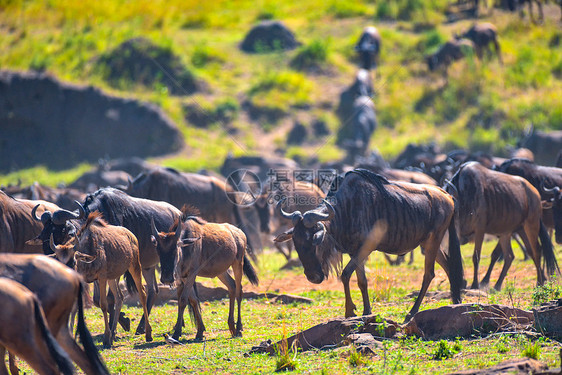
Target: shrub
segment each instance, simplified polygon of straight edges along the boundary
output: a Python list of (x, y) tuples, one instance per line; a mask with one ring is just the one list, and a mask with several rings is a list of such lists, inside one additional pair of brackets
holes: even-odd
[(432, 358), (435, 360), (440, 360), (452, 358), (456, 354), (462, 350), (462, 348), (458, 339), (451, 347), (448, 342), (444, 340), (440, 340), (434, 353)]
[(522, 354), (526, 357), (531, 358), (537, 360), (540, 354), (540, 352), (541, 346), (539, 341), (535, 341), (534, 343), (529, 342), (525, 347), (522, 352)]
[(277, 356), (275, 372), (286, 371), (291, 371), (295, 370), (297, 365), (296, 358), (297, 354), (297, 350), (293, 348), (288, 348), (288, 343), (285, 337), (281, 340), (280, 345), (276, 346), (275, 351)]
[(366, 362), (365, 358), (360, 352), (356, 350), (355, 346), (351, 345), (349, 352), (349, 357), (348, 361), (350, 365), (354, 367), (358, 367), (364, 365)]
[(537, 306), (543, 303), (547, 302), (551, 300), (560, 298), (562, 291), (562, 287), (556, 283), (556, 280), (552, 280), (547, 282), (543, 285), (535, 287), (532, 295), (533, 301), (533, 305)]
[(195, 46), (191, 56), (191, 63), (196, 67), (200, 68), (210, 63), (225, 63), (225, 57), (221, 53), (205, 44), (202, 44)]
[(328, 61), (329, 47), (328, 42), (320, 39), (317, 39), (306, 45), (300, 48), (290, 64), (290, 66), (298, 70), (306, 70), (319, 68)]

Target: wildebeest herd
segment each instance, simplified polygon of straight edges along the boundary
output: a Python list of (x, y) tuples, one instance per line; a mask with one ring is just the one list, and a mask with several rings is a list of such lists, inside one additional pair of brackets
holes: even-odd
[[(345, 297), (345, 317), (356, 315), (350, 291), (350, 278), (355, 271), (365, 314), (371, 313), (365, 262), (373, 250), (401, 257), (419, 247), (425, 256), (423, 278), (419, 293), (405, 320), (409, 320), (418, 310), (435, 274), (435, 261), (443, 268), (449, 278), (452, 303), (460, 303), (466, 284), (460, 245), (474, 241), (472, 289), (488, 285), (494, 265), (502, 254), (505, 263), (493, 288), (500, 290), (514, 258), (511, 240), (517, 238), (535, 265), (538, 285), (560, 273), (551, 238), (554, 229), (556, 242), (562, 244), (562, 168), (534, 164), (531, 151), (523, 149), (510, 160), (459, 149), (445, 154), (433, 146), (408, 146), (392, 165), (368, 152), (368, 143), (377, 125), (371, 73), (378, 66), (382, 39), (376, 27), (368, 26), (356, 44), (361, 66), (349, 91), (350, 105), (340, 104), (339, 116), (349, 129), (342, 129), (342, 145), (350, 152), (343, 162), (301, 168), (291, 160), (261, 157), (227, 158), (222, 169), (224, 176), (208, 173), (185, 173), (135, 160), (118, 163), (119, 173), (107, 165), (68, 188), (56, 189), (35, 184), (29, 187), (10, 187), (0, 193), (0, 282), (1, 320), (12, 324), (2, 324), (0, 331), (1, 374), (8, 373), (3, 358), (8, 351), (10, 371), (17, 374), (16, 356), (41, 374), (74, 373), (73, 361), (86, 374), (109, 374), (84, 321), (84, 298), (88, 294), (86, 283), (94, 283), (93, 301), (103, 312), (104, 326), (103, 347), (112, 347), (118, 325), (129, 331), (131, 319), (121, 313), (124, 296), (118, 282), (123, 275), (128, 293), (137, 293), (144, 312), (135, 333), (145, 335), (146, 342), (153, 341), (150, 314), (159, 286), (155, 270), (159, 269), (160, 282), (177, 286), (178, 312), (171, 339), (181, 338), (186, 306), (196, 319), (196, 339), (203, 339), (205, 331), (195, 277), (217, 278), (228, 288), (229, 302), (228, 328), (233, 338), (242, 334), (241, 304), (243, 275), (254, 285), (258, 285), (258, 274), (252, 263), (262, 246), (274, 246), (289, 259), (294, 246), (309, 282), (322, 283), (330, 273), (340, 271)], [(473, 51), (479, 59), (492, 45), (501, 64), (502, 60), (496, 27), (483, 22), (452, 38), (426, 59), (429, 70), (444, 68)], [(484, 279), (478, 278), (482, 244), (485, 234), (499, 238)], [(256, 194), (248, 180), (240, 180), (240, 171), (250, 171), (261, 188)], [(349, 262), (342, 268), (343, 254), (349, 255)], [(72, 334), (75, 321), (79, 345)], [(304, 173), (311, 170), (327, 172), (323, 177), (318, 173)]]

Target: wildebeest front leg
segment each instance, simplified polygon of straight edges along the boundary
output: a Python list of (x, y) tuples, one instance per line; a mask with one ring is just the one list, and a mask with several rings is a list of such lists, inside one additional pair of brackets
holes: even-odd
[(346, 265), (342, 272), (341, 276), (341, 280), (343, 284), (344, 288), (345, 298), (345, 317), (351, 317), (355, 316), (355, 312), (356, 307), (351, 299), (350, 288), (349, 284), (352, 273), (355, 271), (357, 264), (355, 259), (351, 258), (350, 262)]
[[(146, 282), (147, 303), (147, 314), (149, 315), (153, 306), (155, 298), (158, 293), (158, 285), (156, 280), (155, 267), (151, 267), (142, 270), (142, 274)], [(145, 320), (144, 313), (137, 327), (135, 334), (140, 335), (145, 333)]]
[(123, 297), (122, 293), (119, 288), (118, 284), (118, 280), (113, 279), (108, 281), (110, 291), (111, 291), (114, 297), (114, 307), (112, 323), (110, 327), (111, 331), (111, 339), (112, 337), (111, 343), (115, 339), (116, 335), (116, 329), (118, 317), (120, 313), (122, 307), (123, 301)]
[(145, 340), (150, 343), (153, 340), (152, 335), (152, 329), (150, 325), (149, 318), (149, 314), (147, 306), (147, 297), (144, 288), (142, 284), (142, 279), (140, 266), (137, 262), (137, 265), (132, 265), (129, 270), (129, 271), (132, 276), (139, 295), (139, 299), (143, 308), (143, 317), (145, 320)]
[(479, 287), (478, 272), (480, 256), (481, 256), (481, 251), (484, 235), (484, 231), (476, 230), (474, 237), (474, 242), (475, 244), (473, 256), (473, 262), (474, 268), (473, 281), (470, 289), (478, 289)]
[(183, 318), (184, 312), (188, 302), (187, 292), (184, 280), (180, 280), (178, 287), (177, 285), (178, 307), (178, 312), (177, 319), (176, 323), (174, 327), (174, 332), (172, 337), (178, 341), (182, 333), (183, 323)]
[(236, 336), (237, 332), (234, 322), (234, 308), (235, 298), (237, 297), (236, 292), (236, 284), (234, 279), (226, 272), (218, 276), (219, 280), (227, 287), (229, 296), (229, 307), (228, 324), (230, 332), (233, 337)]
[(484, 286), (488, 286), (489, 282), (493, 268), (495, 264), (500, 257), (501, 253), (503, 252), (500, 241), (499, 240), (491, 255), (491, 259), (490, 264), (486, 273), (480, 284)]
[(6, 367), (5, 362), (5, 357), (6, 351), (5, 347), (4, 347), (0, 345), (0, 375), (9, 375), (8, 370)]
[(365, 261), (364, 261), (356, 267), (356, 272), (358, 285), (362, 295), (363, 303), (363, 315), (367, 315), (371, 314), (371, 310), (368, 289), (368, 282), (365, 273)]

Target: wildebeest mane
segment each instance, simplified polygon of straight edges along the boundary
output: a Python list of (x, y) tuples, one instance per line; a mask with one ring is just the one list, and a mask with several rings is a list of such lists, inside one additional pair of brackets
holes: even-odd
[(105, 227), (109, 224), (103, 219), (103, 216), (101, 212), (97, 211), (94, 212), (91, 212), (88, 216), (86, 221), (82, 226), (79, 231), (79, 233), (82, 233), (88, 228), (95, 223), (96, 224), (100, 226)]
[(184, 204), (181, 209), (181, 220), (183, 221), (187, 220), (188, 217), (193, 216), (200, 216), (200, 210), (196, 207), (192, 205), (186, 204)]

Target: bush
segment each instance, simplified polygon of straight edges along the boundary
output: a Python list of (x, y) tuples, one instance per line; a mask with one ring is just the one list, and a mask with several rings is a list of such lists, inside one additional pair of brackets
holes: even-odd
[(537, 360), (540, 354), (540, 352), (541, 346), (539, 341), (535, 341), (534, 343), (529, 342), (525, 347), (522, 352), (522, 353), (525, 357)]
[(328, 42), (318, 39), (300, 48), (290, 64), (290, 66), (298, 70), (303, 70), (318, 69), (327, 62), (329, 51), (329, 47)]
[(366, 361), (364, 357), (360, 352), (356, 350), (355, 346), (351, 345), (349, 352), (349, 363), (352, 367), (356, 367), (364, 365)]
[(462, 350), (462, 348), (458, 339), (451, 347), (448, 342), (444, 340), (439, 340), (436, 350), (432, 358), (435, 360), (440, 360), (452, 358), (456, 354)]
[(538, 286), (534, 288), (532, 296), (533, 300), (533, 305), (537, 306), (542, 304), (551, 300), (560, 298), (562, 291), (562, 287), (556, 283), (556, 279), (552, 281), (547, 281), (544, 285)]
[(225, 57), (221, 53), (205, 44), (195, 46), (191, 56), (191, 62), (194, 66), (199, 68), (203, 67), (208, 64), (213, 62), (221, 64), (225, 62)]

